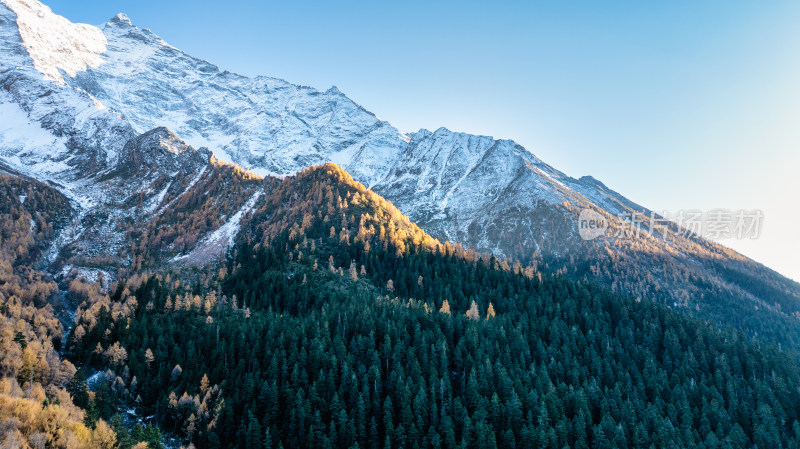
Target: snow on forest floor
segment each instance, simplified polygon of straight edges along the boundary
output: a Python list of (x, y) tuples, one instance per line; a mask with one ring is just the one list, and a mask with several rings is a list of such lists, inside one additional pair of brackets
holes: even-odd
[(188, 265), (201, 266), (206, 264), (215, 260), (229, 248), (240, 229), (241, 221), (245, 214), (252, 210), (256, 202), (264, 192), (257, 190), (248, 200), (237, 213), (230, 217), (227, 222), (219, 228), (202, 239), (190, 253), (174, 257), (170, 262)]

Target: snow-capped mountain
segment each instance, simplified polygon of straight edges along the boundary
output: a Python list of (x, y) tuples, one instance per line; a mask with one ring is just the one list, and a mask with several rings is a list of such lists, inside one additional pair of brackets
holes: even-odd
[(110, 110), (83, 91), (68, 87), (64, 80), (89, 65), (96, 65), (105, 46), (105, 38), (99, 30), (87, 25), (76, 25), (54, 14), (45, 5), (32, 1), (0, 3), (0, 103), (3, 113), (0, 153), (3, 162), (14, 169), (37, 178), (58, 182), (69, 187), (69, 196), (85, 204), (92, 203), (91, 193), (82, 187), (89, 176), (111, 166), (127, 140), (135, 136), (135, 131), (117, 112)]
[(310, 165), (333, 161), (346, 168), (366, 184), (375, 183), (395, 161), (408, 140), (400, 132), (350, 100), (334, 86), (324, 92), (268, 77), (249, 78), (222, 70), (208, 62), (197, 59), (171, 46), (150, 31), (140, 29), (121, 13), (101, 27), (108, 44), (99, 65), (89, 67), (67, 80), (70, 85), (87, 92), (103, 104), (122, 113), (137, 132), (143, 132), (158, 126), (165, 126), (195, 147), (209, 147), (220, 160), (234, 162), (261, 174), (290, 174)]
[(556, 204), (573, 201), (576, 193), (609, 204), (604, 193), (591, 184), (582, 183), (555, 170), (512, 141), (497, 141), (489, 137), (455, 133), (443, 128), (433, 132), (423, 130), (407, 136), (352, 101), (335, 87), (322, 91), (269, 77), (249, 78), (225, 71), (210, 63), (193, 57), (171, 46), (152, 32), (135, 27), (127, 16), (120, 14), (101, 27), (107, 44), (98, 64), (90, 64), (65, 81), (72, 87), (87, 92), (101, 103), (121, 113), (138, 133), (164, 125), (194, 147), (208, 147), (218, 159), (236, 163), (259, 174), (288, 175), (310, 165), (331, 161), (341, 165), (359, 181), (390, 199), (414, 220), (427, 225), (439, 236), (486, 250), (498, 249), (487, 242), (468, 239), (469, 227), (511, 189), (520, 192), (513, 199), (521, 205)]
[[(596, 278), (610, 287), (699, 311), (703, 316), (723, 320), (727, 308), (753, 309), (788, 326), (795, 326), (793, 314), (800, 313), (800, 286), (724, 247), (696, 238), (661, 231), (635, 240), (606, 237), (584, 242), (577, 231), (580, 210), (589, 209), (612, 222), (619, 213), (648, 212), (589, 176), (576, 179), (561, 173), (515, 142), (439, 129), (404, 133), (362, 108), (334, 87), (323, 91), (268, 77), (250, 78), (231, 73), (176, 49), (148, 29), (139, 29), (122, 13), (100, 27), (71, 23), (35, 0), (0, 0), (0, 169), (51, 183), (73, 200), (80, 211), (73, 226), (58, 241), (71, 265), (97, 266), (99, 256), (112, 254), (110, 265), (136, 264), (136, 257), (127, 252), (130, 224), (149, 222), (193, 188), (209, 192), (222, 171), (218, 162), (231, 162), (260, 175), (288, 175), (314, 164), (334, 161), (359, 181), (391, 201), (428, 233), (476, 249), (528, 263), (546, 264), (555, 272)], [(215, 221), (231, 233), (259, 196), (250, 185)], [(198, 246), (212, 238), (197, 235)], [(179, 252), (192, 251), (183, 242)]]
[(0, 2), (0, 167), (3, 171), (30, 177), (52, 184), (74, 202), (77, 214), (72, 225), (56, 240), (56, 246), (47, 253), (49, 261), (55, 261), (65, 248), (85, 265), (98, 266), (97, 260), (108, 261), (125, 246), (124, 223), (137, 220), (156, 210), (160, 204), (181, 194), (181, 189), (208, 164), (211, 153), (188, 146), (163, 127), (141, 135), (116, 111), (108, 108), (84, 90), (71, 86), (67, 81), (86, 67), (100, 64), (107, 42), (101, 31), (88, 25), (76, 25), (52, 13), (49, 8), (36, 1)]

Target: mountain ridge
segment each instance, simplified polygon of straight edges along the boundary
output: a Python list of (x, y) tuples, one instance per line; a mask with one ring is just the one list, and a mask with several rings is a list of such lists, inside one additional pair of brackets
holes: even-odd
[[(97, 33), (57, 17), (35, 0), (0, 0), (0, 369), (0, 447), (197, 448), (455, 449), (460, 448), (780, 448), (800, 445), (800, 293), (800, 286), (731, 250), (667, 224), (635, 237), (619, 215), (652, 213), (591, 177), (571, 178), (512, 141), (439, 129), (403, 134), (332, 87), (325, 92), (269, 78), (244, 78), (189, 56), (119, 14)], [(607, 223), (607, 234), (584, 241), (579, 224), (584, 214)]]
[[(758, 333), (781, 324), (769, 334), (800, 343), (800, 286), (729, 249), (691, 235), (682, 236), (676, 224), (632, 240), (608, 235), (588, 242), (579, 238), (578, 215), (587, 208), (605, 218), (615, 232), (629, 226), (618, 218), (622, 214), (650, 215), (650, 210), (631, 201), (593, 178), (574, 179), (555, 169), (515, 142), (441, 129), (404, 134), (354, 102), (335, 87), (322, 91), (270, 77), (249, 78), (229, 72), (174, 48), (150, 31), (137, 28), (124, 14), (112, 18), (103, 27), (104, 49), (99, 53), (99, 34), (86, 43), (74, 36), (74, 26), (34, 0), (3, 0), (0, 6), (0, 50), (0, 108), (14, 118), (14, 126), (0, 128), (0, 161), (12, 170), (55, 185), (79, 206), (72, 244), (91, 257), (77, 258), (91, 264), (97, 254), (112, 253), (115, 268), (131, 260), (123, 229), (144, 224), (154, 212), (191, 189), (198, 178), (208, 173), (207, 157), (238, 164), (261, 175), (286, 176), (311, 166), (333, 161), (359, 181), (397, 206), (410, 219), (436, 238), (578, 278), (591, 277), (612, 289), (655, 300)], [(133, 142), (156, 129), (165, 129), (194, 150), (171, 156), (162, 154), (156, 141), (138, 150)], [(58, 59), (39, 61), (47, 52), (26, 41), (26, 30), (39, 28), (63, 37)], [(132, 151), (167, 158), (154, 165), (145, 177), (119, 177), (117, 170), (137, 159)], [(730, 308), (736, 308), (736, 317), (726, 317)]]
[[(665, 447), (794, 447), (799, 434), (796, 353), (762, 345), (737, 332), (720, 329), (654, 303), (612, 293), (592, 283), (520, 269), (494, 257), (480, 257), (448, 242), (437, 242), (385, 200), (356, 181), (343, 169), (329, 162), (280, 179), (264, 178), (270, 189), (247, 218), (220, 270), (203, 270), (192, 283), (184, 272), (164, 271), (121, 277), (105, 297), (84, 304), (69, 342), (76, 363), (112, 370), (105, 382), (134, 378), (117, 395), (129, 402), (136, 397), (136, 409), (198, 447), (398, 448), (595, 447), (603, 449)], [(111, 358), (125, 348), (128, 359)], [(111, 353), (102, 361), (96, 353)]]

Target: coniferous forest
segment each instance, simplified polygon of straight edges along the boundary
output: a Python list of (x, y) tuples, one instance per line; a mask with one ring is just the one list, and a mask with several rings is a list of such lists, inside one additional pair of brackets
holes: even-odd
[[(800, 51), (799, 2), (736, 2), (730, 5), (608, 4), (517, 2), (510, 4), (323, 5), (222, 2), (186, 5), (138, 2), (130, 17), (118, 10), (119, 2), (0, 0), (0, 449), (800, 449), (800, 281), (800, 265), (791, 257), (800, 250), (789, 193), (800, 190), (800, 179), (790, 176), (800, 138), (788, 105), (800, 86), (787, 70)], [(293, 83), (275, 70), (327, 87), (333, 81), (353, 92)], [(355, 97), (367, 98), (397, 120), (385, 120)]]
[[(734, 330), (695, 320), (654, 302), (612, 293), (588, 281), (571, 280), (439, 242), (424, 234), (392, 205), (354, 181), (341, 169), (329, 163), (281, 180), (265, 179), (266, 196), (247, 217), (224, 261), (212, 269), (188, 267), (128, 273), (104, 290), (98, 284), (75, 280), (69, 287), (70, 295), (82, 302), (64, 351), (79, 369), (66, 387), (90, 427), (101, 419), (117, 431), (116, 447), (130, 447), (141, 440), (157, 447), (162, 434), (175, 436), (181, 445), (202, 448), (234, 447), (252, 449), (295, 448), (788, 448), (800, 445), (800, 376), (795, 353)], [(146, 417), (146, 425), (125, 425), (120, 413)], [(104, 373), (90, 391), (86, 376), (93, 369)]]

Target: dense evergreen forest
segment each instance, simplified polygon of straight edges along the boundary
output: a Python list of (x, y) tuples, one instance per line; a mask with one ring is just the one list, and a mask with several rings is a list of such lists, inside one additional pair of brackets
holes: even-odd
[[(388, 203), (353, 180), (337, 166), (324, 165), (268, 185), (267, 195), (245, 220), (236, 243), (223, 264), (213, 269), (135, 273), (112, 284), (107, 294), (95, 284), (74, 281), (69, 292), (83, 301), (67, 347), (73, 362), (108, 371), (95, 393), (89, 394), (79, 371), (70, 385), (76, 403), (90, 411), (89, 416), (109, 418), (124, 407), (133, 407), (138, 416), (150, 416), (162, 431), (179, 435), (184, 445), (200, 448), (505, 448), (788, 448), (800, 445), (800, 376), (795, 353), (692, 319), (653, 302), (614, 294), (589, 282), (569, 280), (468, 251), (430, 238)], [(127, 447), (145, 436), (129, 437), (121, 424), (118, 446)]]

